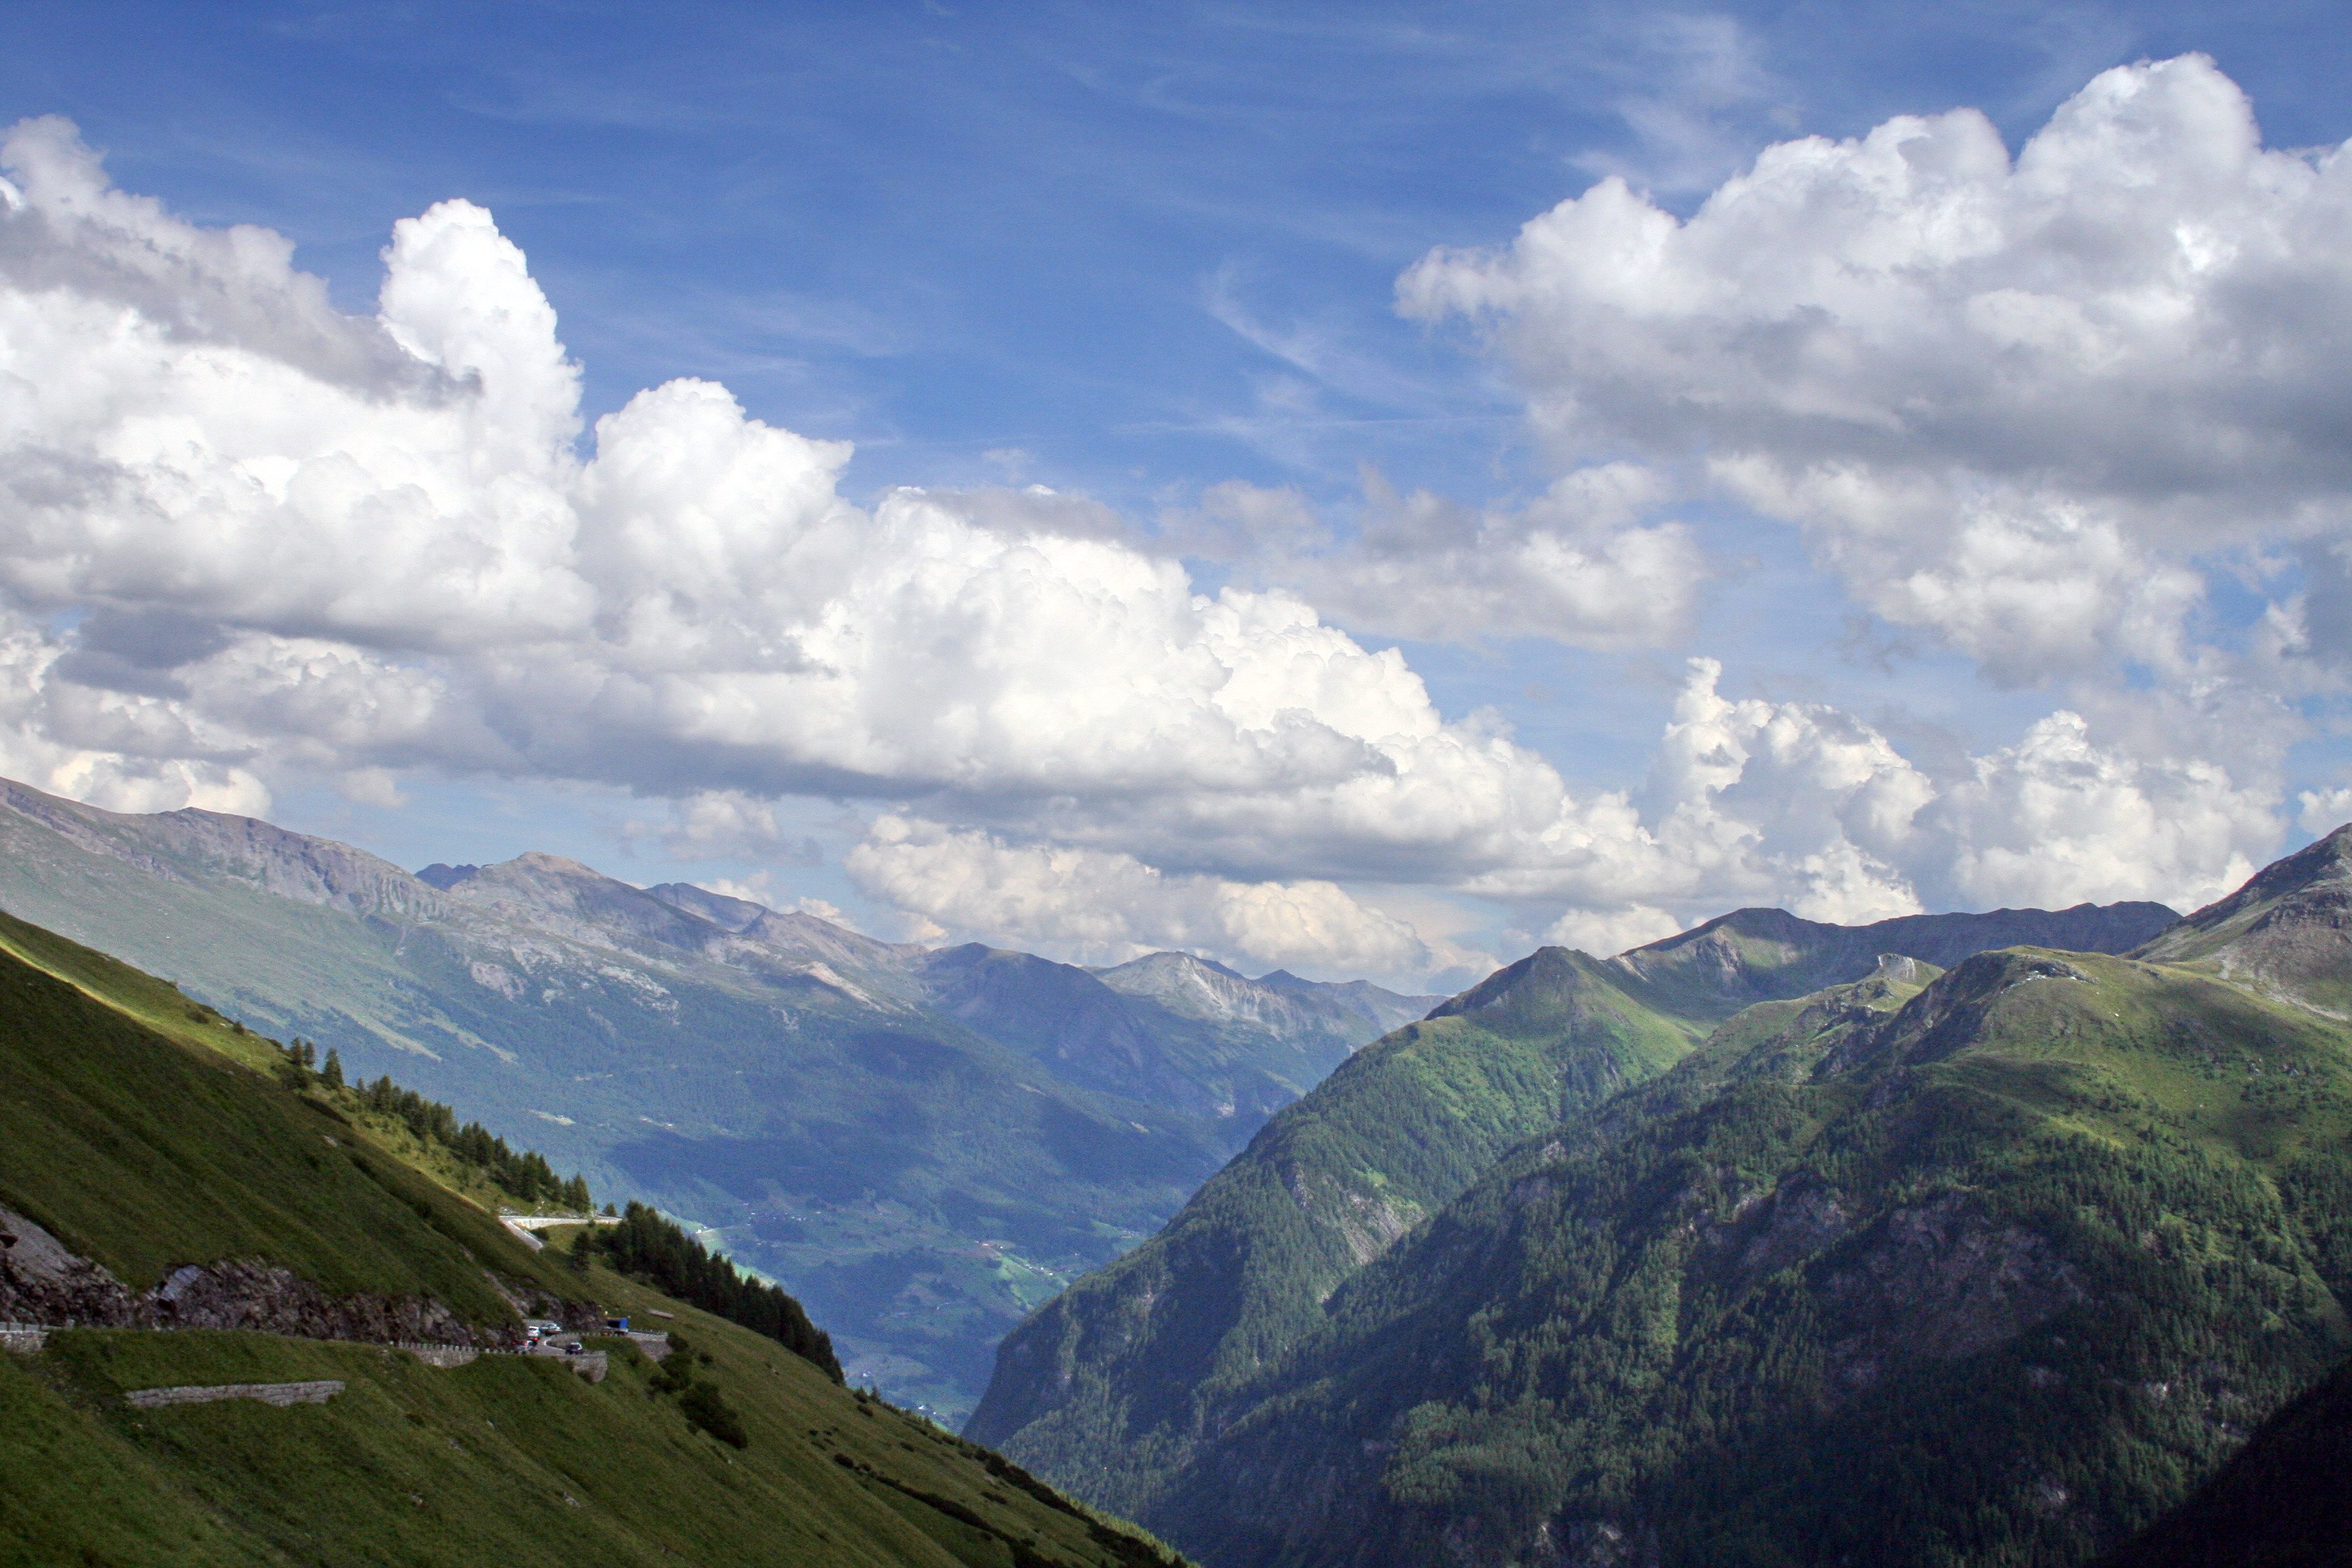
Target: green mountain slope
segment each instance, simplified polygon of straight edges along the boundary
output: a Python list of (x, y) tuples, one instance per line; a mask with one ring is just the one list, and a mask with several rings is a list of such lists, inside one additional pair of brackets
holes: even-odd
[(996, 1373), (966, 1430), (1107, 1507), (1147, 1512), (1234, 1394), (1320, 1325), (1331, 1293), (1419, 1222), (1455, 1197), (1510, 1145), (1674, 1065), (1722, 1020), (1760, 997), (1787, 996), (1868, 972), (1890, 942), (1950, 952), (2029, 929), (2126, 946), (2173, 917), (2151, 905), (1932, 918), (1853, 929), (1809, 923), (1777, 910), (1744, 910), (1606, 962), (1555, 948), (1528, 956), (1362, 1052), (1271, 1123), (1152, 1240), (1077, 1284), (1016, 1329), (1000, 1348)]
[(1591, 1099), (1661, 1070), (1691, 1047), (1696, 1030), (1642, 1008), (1585, 956), (1549, 948), (1487, 983), (1498, 1005), (1408, 1026), (1357, 1055), (1308, 1097), (1277, 1116), (1161, 1233), (1110, 1268), (1087, 1277), (1020, 1327), (999, 1352), (997, 1374), (967, 1430), (1108, 1507), (1129, 1509), (1145, 1500), (1197, 1441), (1203, 1408), (1316, 1323), (1329, 1290), (1470, 1181), (1504, 1148)]
[[(483, 1268), (501, 1269), (513, 1286), (562, 1294), (565, 1284), (493, 1218), (380, 1150), (325, 1104), (278, 1089), (258, 1070), (268, 1046), (142, 973), (0, 914), (0, 1199), (12, 1236), (27, 1217), (79, 1258), (96, 1261), (129, 1291), (149, 1291), (177, 1266), (228, 1265), (258, 1257), (338, 1299), (363, 1293), (410, 1328), (463, 1339), (511, 1325), (516, 1311)], [(52, 1321), (64, 1314), (106, 1320), (108, 1292), (86, 1280), (59, 1281), (54, 1297), (20, 1270), (15, 1242), (0, 1249), (0, 1314)]]
[(2102, 1568), (2336, 1568), (2352, 1556), (2352, 1365), (2347, 1365), (2292, 1402), (2254, 1432), (2241, 1450), (2189, 1500), (2102, 1561)]
[[(1743, 1011), (1672, 1071), (1520, 1144), (1434, 1217), (1339, 1288), (1315, 1332), (1200, 1413), (1208, 1438), (1141, 1510), (1145, 1521), (1219, 1566), (1400, 1562), (1965, 1564), (2083, 1563), (2176, 1502), (2258, 1423), (2344, 1354), (2352, 1168), (2352, 1037), (2336, 1018), (2221, 979), (2223, 951), (2205, 952), (2208, 972), (2120, 957), (2013, 948), (1965, 959), (1947, 973), (1898, 962), (1863, 982)], [(2268, 891), (2279, 924), (2305, 887), (2325, 901), (2347, 851), (2342, 838)]]
[[(22, 922), (0, 918), (0, 1316), (49, 1319), (60, 1305), (141, 1323), (253, 1321), (314, 1333), (479, 1341), (514, 1329), (518, 1304), (591, 1323), (608, 1310), (673, 1326), (694, 1350), (657, 1371), (625, 1340), (604, 1339), (613, 1372), (592, 1385), (562, 1359), (487, 1356), (454, 1369), (428, 1366), (403, 1351), (260, 1331), (84, 1327), (54, 1334), (40, 1352), (0, 1357), (0, 1563), (225, 1564), (705, 1563), (989, 1568), (1013, 1563), (1136, 1568), (1167, 1559), (1129, 1529), (1084, 1514), (996, 1458), (898, 1409), (854, 1394), (776, 1342), (598, 1268), (576, 1269), (403, 1163), (323, 1102), (260, 1069), (274, 1052), (157, 981)], [(345, 1385), (328, 1404), (278, 1407), (245, 1401), (137, 1409), (121, 1396), (142, 1387), (319, 1381)], [(717, 1406), (733, 1414), (740, 1447), (687, 1417)]]
[(544, 854), (416, 877), (358, 850), (247, 819), (193, 810), (139, 816), (105, 813), (0, 781), (0, 906), (169, 976), (188, 994), (271, 1033), (334, 1047), (353, 1076), (389, 1074), (620, 1195), (640, 1197), (722, 1231), (730, 1254), (783, 1282), (835, 1326), (856, 1373), (953, 1415), (978, 1396), (997, 1336), (1073, 1275), (1103, 1262), (1163, 1221), (1261, 1121), (1381, 1028), (1346, 989), (1225, 980), (1225, 1005), (1183, 1011), (1067, 965), (980, 949), (935, 953), (676, 884), (645, 890)]

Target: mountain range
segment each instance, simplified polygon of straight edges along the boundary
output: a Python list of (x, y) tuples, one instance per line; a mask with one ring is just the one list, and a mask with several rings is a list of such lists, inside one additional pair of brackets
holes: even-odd
[(2235, 895), (2181, 921), (2153, 906), (1916, 920), (1849, 931), (1749, 910), (1612, 960), (1544, 949), (1361, 1052), (1273, 1121), (1157, 1237), (1075, 1286), (1013, 1331), (968, 1431), (1223, 1568), (1384, 1564), (2057, 1563), (2089, 1562), (2178, 1503), (2263, 1422), (2352, 1348), (2352, 828), (2270, 867)]
[(825, 921), (673, 883), (642, 889), (559, 857), (531, 853), (489, 867), (433, 865), (415, 875), (350, 846), (215, 812), (111, 814), (0, 781), (0, 907), (171, 979), (194, 997), (268, 1033), (331, 1047), (354, 1076), (388, 1074), (588, 1175), (600, 1192), (640, 1198), (700, 1223), (736, 1259), (787, 1285), (834, 1330), (852, 1374), (953, 1419), (985, 1381), (994, 1340), (1027, 1310), (1154, 1228), (1265, 1121), (1358, 1047), (1440, 1000), (1275, 974), (1255, 981), (1188, 954), (1160, 953), (1099, 972), (974, 945), (937, 950), (880, 942)]
[(1512, 1145), (1675, 1065), (1742, 1009), (1870, 973), (1884, 952), (1952, 963), (1974, 952), (2036, 939), (2084, 949), (2128, 947), (2173, 924), (2175, 912), (2158, 904), (1911, 918), (1853, 929), (1807, 921), (1776, 910), (1744, 910), (1609, 960), (1548, 947), (1513, 964), (1357, 1055), (1312, 1093), (1278, 1115), (1158, 1236), (1055, 1300), (1006, 1339), (992, 1386), (968, 1429), (1118, 1510), (1145, 1511), (1237, 1388), (1251, 1384), (1281, 1350), (1321, 1325), (1331, 1293), (1414, 1226), (1454, 1199)]
[[(365, 1556), (460, 1537), (520, 1563), (551, 1550), (878, 1562), (1173, 1562), (1151, 1541), (1069, 1506), (982, 1442), (1222, 1568), (1868, 1563), (1920, 1565), (2329, 1561), (2352, 1315), (2352, 826), (2185, 919), (2157, 904), (1925, 916), (1846, 928), (1749, 909), (1609, 959), (1547, 947), (1448, 1000), (1234, 971), (1173, 952), (1094, 972), (1002, 950), (903, 945), (681, 883), (638, 889), (549, 855), (408, 873), (349, 847), (203, 811), (121, 816), (0, 784), (0, 900), (124, 951), (156, 951), (173, 985), (2, 915), (0, 1310), (128, 1324), (58, 1337), (28, 1382), (0, 1359), (0, 1404), (48, 1459), (11, 1472), (24, 1538), (130, 1562), (309, 1560), (310, 1500), (365, 1520)], [(653, 1402), (520, 1416), (483, 1466), (443, 1473), (437, 1444), (523, 1388), (499, 1371), (456, 1398), (361, 1356), (251, 1332), (474, 1340), (528, 1310), (593, 1318), (567, 1290), (658, 1303), (583, 1246), (565, 1272), (487, 1220), (488, 1156), (404, 1132), (391, 1093), (320, 1079), (247, 1022), (334, 1045), (355, 1076), (386, 1069), (675, 1212), (730, 1220), (705, 1238), (794, 1279), (861, 1368), (952, 1406), (999, 1327), (1030, 1300), (960, 1441), (861, 1395), (833, 1420), (833, 1353), (796, 1304), (770, 1291), (816, 1383), (773, 1385), (772, 1342), (672, 1301), (657, 1309), (722, 1354), (622, 1379)], [(200, 1442), (101, 1413), (134, 1376), (333, 1374), (364, 1394), (299, 1444), (231, 1422)], [(577, 1444), (588, 1428), (627, 1490), (680, 1501), (573, 1519), (530, 1494), (551, 1463), (590, 1486)], [(657, 1435), (680, 1411), (701, 1439), (767, 1449), (725, 1500), (694, 1494), (732, 1460)], [(392, 1466), (457, 1500), (412, 1519), (351, 1487)], [(790, 1513), (793, 1540), (740, 1533)]]

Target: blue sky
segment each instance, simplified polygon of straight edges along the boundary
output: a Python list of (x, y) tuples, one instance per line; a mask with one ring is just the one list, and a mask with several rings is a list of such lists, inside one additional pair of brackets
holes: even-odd
[[(1432, 246), (1497, 244), (1532, 215), (1617, 169), (1682, 211), (1770, 140), (1858, 134), (1890, 114), (1979, 106), (2017, 142), (2094, 74), (2111, 65), (2202, 49), (2250, 92), (2273, 145), (2335, 143), (2352, 132), (2341, 17), (2327, 6), (1801, 5), (1661, 13), (1648, 7), (1261, 5), (31, 5), (23, 6), (0, 79), (12, 112), (68, 114), (107, 155), (115, 179), (202, 223), (260, 222), (289, 237), (350, 309), (372, 302), (389, 223), (453, 195), (481, 202), (533, 259), (600, 411), (677, 374), (722, 379), (762, 418), (861, 444), (856, 478), (880, 485), (1003, 480), (985, 451), (1021, 448), (1037, 475), (1146, 510), (1169, 488), (1240, 477), (1351, 494), (1359, 464), (1471, 495), (1522, 483), (1517, 401), (1389, 306), (1395, 276)], [(1286, 420), (1259, 394), (1289, 378), (1310, 384), (1323, 412)]]
[[(2251, 100), (2271, 149), (2326, 148), (2352, 135), (2341, 16), (2317, 5), (1575, 7), (1527, 5), (33, 5), (19, 6), (0, 71), (0, 121), (63, 115), (114, 182), (196, 230), (252, 224), (285, 236), (346, 317), (373, 318), (394, 223), (464, 197), (522, 251), (579, 373), (585, 425), (678, 376), (724, 383), (753, 421), (855, 447), (837, 493), (869, 511), (898, 486), (1016, 498), (955, 503), (1002, 534), (1030, 485), (1098, 504), (1085, 527), (1182, 566), (1194, 588), (1287, 589), (1372, 654), (1395, 647), (1445, 723), (1508, 731), (1580, 801), (1622, 793), (1653, 840), (1696, 786), (1659, 747), (1696, 656), (1721, 662), (1716, 690), (1763, 707), (1705, 720), (1748, 748), (1793, 723), (1846, 759), (1705, 790), (1696, 848), (1643, 871), (1570, 865), (1513, 879), (1556, 847), (1460, 848), (1488, 827), (1445, 828), (1405, 849), (1373, 829), (1297, 826), (1290, 807), (1130, 809), (1135, 780), (1055, 790), (1034, 770), (835, 773), (809, 755), (651, 773), (545, 750), (489, 760), (458, 743), (338, 740), (243, 714), (235, 739), (100, 744), (87, 718), (31, 716), (11, 763), (36, 782), (122, 806), (166, 806), (175, 777), (203, 804), (266, 801), (271, 816), (416, 863), (556, 848), (646, 882), (681, 874), (823, 900), (881, 931), (978, 937), (1097, 959), (1134, 946), (1190, 945), (1243, 963), (1459, 977), (1544, 935), (1600, 946), (1654, 934), (1732, 901), (1784, 901), (1839, 919), (2001, 898), (2195, 897), (2312, 830), (2299, 794), (2342, 784), (2334, 678), (2251, 672), (2266, 616), (2319, 614), (2304, 579), (2338, 529), (2334, 480), (2280, 477), (2282, 523), (2231, 527), (2122, 500), (2105, 588), (2190, 572), (2171, 632), (2126, 605), (2094, 651), (2011, 658), (2016, 630), (1954, 616), (1969, 561), (1894, 549), (1881, 511), (1827, 513), (1701, 472), (1750, 434), (1680, 417), (1688, 392), (1644, 381), (1610, 419), (1530, 432), (1598, 363), (1523, 308), (1400, 314), (1398, 279), (1439, 247), (1493, 247), (1607, 175), (1680, 220), (1774, 142), (1862, 137), (1891, 116), (1979, 109), (2013, 153), (2103, 70), (2200, 50)], [(1440, 624), (1349, 565), (1416, 491), (1451, 507), (1387, 557), (1410, 577), (1448, 538), (1496, 551), (1556, 481), (1618, 461), (1666, 476), (1617, 522), (1685, 563), (1595, 593), (1680, 595), (1676, 614), (1550, 631), (1467, 609)], [(1947, 806), (1975, 787), (1981, 819), (2025, 820), (1987, 781), (2055, 712), (2084, 713), (2090, 748), (2062, 766), (2138, 803), (2051, 809), (2049, 853), (1948, 824), (1897, 849), (1851, 828), (1855, 759), (1882, 745)], [(11, 592), (68, 676), (87, 614), (189, 616), (238, 637), (314, 636), (324, 615), (58, 584), (27, 563)], [(1289, 942), (1231, 913), (1237, 897), (1321, 879), (1416, 938)], [(1287, 551), (1255, 523), (1220, 548), (1187, 544), (1234, 480), (1316, 520), (1322, 542)], [(1135, 866), (1193, 883), (1156, 925), (1086, 916)], [(764, 816), (756, 834), (682, 834), (672, 802), (731, 789)], [(356, 642), (413, 672), (437, 658), (429, 632), (374, 630)], [(1848, 447), (1755, 438), (1791, 465), (1855, 460)], [(1945, 456), (1985, 484), (2023, 483), (2002, 457)], [(872, 836), (881, 816), (929, 826), (887, 845)], [(1053, 850), (1129, 864), (1055, 869)], [(2137, 823), (2105, 843), (2083, 817)], [(2230, 714), (2275, 708), (2255, 734)]]

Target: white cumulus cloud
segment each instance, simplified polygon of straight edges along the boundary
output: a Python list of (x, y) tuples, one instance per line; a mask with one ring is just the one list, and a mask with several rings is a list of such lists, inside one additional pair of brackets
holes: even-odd
[(1669, 494), (1660, 476), (1636, 464), (1593, 464), (1561, 477), (1529, 506), (1474, 512), (1423, 490), (1400, 497), (1375, 475), (1368, 479), (1365, 514), (1356, 533), (1340, 541), (1294, 492), (1228, 481), (1206, 490), (1194, 509), (1167, 520), (1166, 539), (1185, 552), (1244, 563), (1256, 578), (1297, 589), (1340, 623), (1372, 632), (1422, 639), (1473, 643), (1526, 637), (1599, 649), (1654, 646), (1685, 631), (1709, 564), (1690, 529), (1678, 521), (1638, 521)]
[(2192, 56), (2109, 70), (2083, 89), (2014, 157), (1976, 110), (1892, 120), (1856, 140), (1804, 139), (1771, 146), (1683, 222), (1612, 177), (1535, 219), (1504, 249), (1433, 252), (1400, 281), (1408, 313), (1475, 319), (1528, 390), (1536, 424), (1570, 459), (1628, 448), (1696, 464), (1749, 505), (1799, 524), (1865, 605), (1891, 620), (1934, 628), (2004, 679), (2027, 680), (2126, 659), (2169, 663), (2202, 584), (2187, 558), (2227, 545), (2340, 531), (2352, 519), (2352, 450), (2340, 437), (2352, 370), (2337, 348), (2352, 321), (2352, 161), (2340, 149), (2313, 158), (2264, 148), (2245, 96), (2205, 58)]
[(987, 834), (885, 815), (845, 863), (863, 890), (933, 921), (942, 935), (954, 931), (994, 933), (1090, 963), (1117, 963), (1155, 951), (1186, 950), (1258, 968), (1292, 968), (1324, 973), (1406, 973), (1428, 971), (1433, 955), (1411, 927), (1322, 880), (1241, 882), (1202, 875), (1171, 876), (1128, 855), (1060, 846), (1016, 846)]
[(2203, 759), (2153, 760), (2094, 743), (2083, 717), (2063, 710), (2035, 723), (2018, 744), (1975, 760), (1971, 776), (1954, 784), (1942, 805), (1943, 826), (1954, 842), (1949, 885), (1968, 907), (2042, 907), (2084, 900), (2150, 899), (2187, 910), (2229, 892), (2252, 874), (2278, 833), (2278, 790), (2262, 780), (2237, 780), (2225, 766)]
[[(1179, 946), (1258, 965), (1410, 976), (1465, 960), (1349, 884), (1494, 899), (1525, 929), (1622, 942), (1740, 902), (1779, 902), (1821, 920), (1872, 920), (1953, 898), (2184, 897), (2274, 838), (2275, 782), (2109, 737), (2106, 724), (2059, 714), (2009, 748), (1931, 775), (1868, 723), (1825, 705), (1726, 696), (1717, 663), (1695, 662), (1644, 786), (1582, 794), (1494, 719), (1446, 717), (1401, 651), (1370, 647), (1326, 618), (1418, 637), (1546, 637), (1607, 648), (1682, 635), (1706, 563), (1654, 463), (1583, 461), (1529, 505), (1474, 514), (1374, 489), (1360, 536), (1338, 546), (1284, 492), (1222, 489), (1197, 521), (1268, 552), (1290, 585), (1203, 591), (1106, 508), (1048, 489), (898, 490), (864, 508), (840, 493), (851, 450), (753, 419), (722, 385), (685, 379), (641, 392), (583, 432), (578, 375), (524, 257), (480, 207), (450, 201), (394, 226), (375, 315), (344, 317), (266, 230), (202, 228), (114, 188), (68, 125), (21, 123), (0, 153), (0, 770), (117, 808), (267, 809), (271, 782), (299, 774), (384, 804), (416, 773), (596, 782), (671, 803), (666, 824), (631, 828), (680, 857), (807, 861), (772, 804), (788, 795), (889, 803), (846, 863), (862, 890), (935, 929), (1100, 959)], [(1537, 224), (1508, 256), (1432, 258), (1411, 297), (1487, 311), (1523, 363), (1549, 422), (1670, 435), (1703, 381), (1728, 415), (1712, 447), (1798, 498), (1830, 517), (1834, 548), (1883, 548), (1857, 508), (1972, 484), (1988, 500), (1929, 548), (1895, 528), (1873, 583), (1890, 612), (2018, 652), (2020, 671), (2112, 644), (2158, 657), (2200, 587), (2192, 573), (2147, 564), (2179, 509), (2091, 481), (2122, 449), (2052, 467), (2009, 457), (1959, 363), (1948, 416), (1878, 408), (1903, 368), (1866, 332), (1851, 378), (1800, 372), (1748, 342), (1770, 315), (1729, 260), (1753, 235), (1724, 193), (1686, 226), (1608, 184)], [(1876, 141), (1769, 154), (1749, 184), (1876, 170), (1923, 137), (1941, 179), (2016, 184), (2039, 153), (1994, 168), (1973, 121), (1951, 117)], [(2229, 96), (2210, 66), (2177, 63), (2127, 77), (2075, 119), (2120, 114), (2131, 93), (2212, 104)], [(2334, 173), (2248, 153), (2281, 214), (2306, 212)], [(2322, 457), (2273, 443), (2259, 461), (2300, 475), (2312, 519), (2332, 506)], [(1885, 336), (1923, 272), (1895, 247), (1872, 331)], [(1788, 228), (1822, 252), (1790, 276), (1831, 289), (1827, 218)], [(1923, 420), (1934, 461), (1894, 458), (1886, 418)], [(2004, 244), (1972, 240), (2004, 289), (2023, 288)], [(2291, 344), (2280, 398), (2320, 374)], [(1787, 282), (1788, 319), (1819, 326), (1811, 295)], [(1994, 310), (2010, 343), (2033, 319), (2012, 300)], [(1607, 276), (1606, 243), (1654, 250)]]

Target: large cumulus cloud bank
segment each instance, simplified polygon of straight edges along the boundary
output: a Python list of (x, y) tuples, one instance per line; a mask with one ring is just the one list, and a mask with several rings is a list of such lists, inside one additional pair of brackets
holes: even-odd
[[(1507, 248), (1433, 253), (1400, 283), (1408, 313), (1475, 318), (1528, 394), (1536, 425), (1563, 456), (1631, 450), (1692, 465), (1757, 510), (1796, 523), (1863, 604), (1891, 621), (1932, 630), (2002, 681), (2029, 682), (2133, 661), (2168, 673), (2197, 662), (2192, 621), (2206, 595), (2195, 556), (2288, 540), (2333, 558), (2352, 519), (2346, 343), (2352, 339), (2352, 157), (2265, 149), (2245, 95), (2206, 58), (2110, 69), (2065, 103), (2012, 160), (1993, 125), (1976, 110), (1894, 119), (1854, 141), (1811, 138), (1772, 146), (1682, 222), (1613, 177), (1531, 221)], [(2300, 602), (2282, 620), (2293, 646), (2314, 627)], [(2340, 645), (2340, 610), (2320, 630)]]
[[(272, 780), (325, 774), (384, 797), (403, 773), (595, 781), (676, 802), (678, 834), (758, 842), (766, 802), (799, 793), (873, 802), (845, 867), (863, 889), (932, 930), (1096, 959), (1177, 945), (1244, 963), (1412, 977), (1483, 963), (1393, 912), (1432, 890), (1493, 901), (1521, 926), (1608, 949), (1737, 902), (1778, 902), (1823, 919), (1869, 919), (1938, 904), (2209, 896), (2278, 835), (2276, 779), (2111, 742), (2062, 710), (2003, 750), (1924, 772), (1870, 725), (1824, 706), (1725, 697), (1719, 664), (1694, 659), (1646, 784), (1584, 795), (1495, 721), (1444, 716), (1401, 653), (1364, 647), (1296, 590), (1199, 592), (1181, 566), (1052, 494), (896, 491), (866, 509), (839, 491), (850, 449), (751, 419), (723, 386), (683, 380), (644, 392), (583, 431), (578, 376), (523, 256), (480, 207), (453, 200), (394, 226), (375, 314), (343, 316), (271, 232), (197, 227), (112, 186), (68, 124), (19, 124), (0, 148), (0, 763), (11, 775), (113, 806), (266, 809)], [(1990, 462), (1992, 394), (1959, 384), (1917, 458), (1868, 406), (1904, 378), (1876, 338), (1744, 354), (1759, 306), (1726, 272), (1738, 235), (1696, 260), (1667, 254), (1747, 197), (1732, 188), (1683, 226), (1608, 184), (1538, 222), (1507, 255), (1432, 258), (1407, 286), (1425, 308), (1486, 311), (1524, 367), (1545, 420), (1645, 426), (1642, 408), (1714, 397), (1749, 444), (1711, 437), (1730, 481), (1822, 529), (1873, 602), (1909, 615), (1959, 557), (1901, 525), (1932, 491), (2071, 563), (2103, 539), (2158, 630), (2193, 592), (2135, 556), (2155, 531), (2215, 527), (2227, 498), (2210, 428), (2171, 459), (2211, 479), (2137, 498), (2090, 459)], [(1391, 535), (1301, 579), (1363, 625), (1444, 637), (1475, 621), (1606, 646), (1671, 638), (1703, 563), (1681, 525), (1639, 521), (1660, 480), (1632, 466), (1571, 473), (1526, 512), (1461, 522), (1400, 502)], [(1790, 164), (1999, 189), (2021, 180), (1962, 116), (1839, 148), (1774, 150), (1749, 184)], [(2017, 268), (1993, 268), (2008, 354), (2133, 354), (2029, 301)], [(2240, 159), (2273, 203), (2309, 202), (2333, 174), (2255, 151)], [(2315, 447), (2271, 458), (2302, 475), (2297, 527), (2322, 527), (2334, 501)], [(1954, 196), (1951, 247), (2011, 221)], [(1990, 331), (1957, 306), (1943, 329), (1900, 327), (1881, 309), (1878, 333)], [(1795, 263), (1774, 298), (1811, 323), (1807, 276)], [(1400, 560), (1437, 563), (1419, 609)], [(1622, 604), (1647, 581), (1667, 584), (1664, 608)], [(1607, 273), (1609, 245), (1651, 247)], [(1805, 370), (1816, 351), (1857, 371)]]

